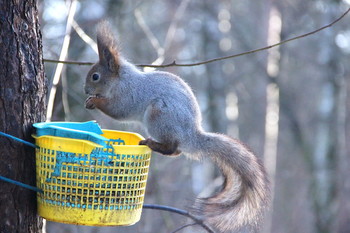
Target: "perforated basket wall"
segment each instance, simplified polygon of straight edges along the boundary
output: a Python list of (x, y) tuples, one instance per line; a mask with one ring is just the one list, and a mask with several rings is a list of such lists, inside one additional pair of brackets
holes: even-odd
[(83, 225), (104, 226), (130, 225), (136, 223), (140, 219), (144, 197), (151, 153), (150, 149), (145, 146), (139, 146), (138, 142), (144, 138), (136, 134), (108, 130), (104, 130), (103, 136), (110, 139), (105, 147), (85, 140), (73, 139), (51, 136), (35, 137), (36, 143), (39, 147), (36, 151), (36, 165), (37, 187), (43, 190), (43, 193), (38, 193), (38, 214), (49, 220), (58, 222)]

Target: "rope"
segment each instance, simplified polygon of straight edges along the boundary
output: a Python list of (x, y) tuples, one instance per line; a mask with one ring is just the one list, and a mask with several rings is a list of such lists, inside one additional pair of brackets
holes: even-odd
[(21, 139), (5, 133), (0, 131), (0, 136), (2, 136), (10, 138), (14, 140), (22, 143), (28, 146), (35, 148), (40, 148), (34, 144), (31, 143)]
[(31, 190), (36, 192), (43, 193), (43, 190), (40, 189), (36, 187), (29, 185), (23, 183), (18, 181), (14, 180), (1, 176), (0, 175), (0, 180), (10, 183), (14, 184), (21, 187)]
[[(28, 185), (18, 181), (8, 178), (5, 177), (0, 175), (0, 180), (17, 185), (18, 186), (31, 190), (36, 192), (43, 193), (43, 190), (40, 189), (34, 186)], [(40, 148), (34, 144), (31, 143), (21, 139), (5, 133), (0, 131), (0, 136), (3, 136), (14, 140), (24, 144), (33, 148)]]

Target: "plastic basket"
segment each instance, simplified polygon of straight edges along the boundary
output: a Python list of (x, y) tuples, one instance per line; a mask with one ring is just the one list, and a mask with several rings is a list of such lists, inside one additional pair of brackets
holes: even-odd
[(74, 224), (96, 226), (109, 226), (132, 225), (140, 220), (151, 154), (151, 150), (145, 146), (139, 146), (138, 142), (143, 139), (140, 135), (132, 133), (108, 130), (103, 130), (102, 136), (108, 139), (105, 146), (86, 140), (45, 135), (41, 136), (33, 136), (36, 140), (36, 145), (40, 148), (36, 149), (36, 165), (37, 187), (43, 190), (37, 197), (39, 215), (51, 221)]

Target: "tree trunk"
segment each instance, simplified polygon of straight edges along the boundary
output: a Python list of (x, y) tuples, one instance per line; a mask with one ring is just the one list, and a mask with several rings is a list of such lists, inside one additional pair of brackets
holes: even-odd
[[(37, 3), (35, 0), (0, 0), (0, 81), (0, 131), (4, 132), (23, 139), (27, 141), (32, 141), (31, 135), (33, 123), (43, 121), (45, 117), (46, 99), (46, 89), (43, 64), (42, 61), (42, 47), (41, 34), (39, 26)], [(36, 213), (36, 193), (18, 186), (0, 181), (0, 233), (13, 233), (17, 232), (24, 233), (28, 232), (33, 233), (41, 232), (42, 220)], [(0, 175), (31, 185), (35, 185), (35, 154), (33, 149), (5, 137), (0, 137)]]

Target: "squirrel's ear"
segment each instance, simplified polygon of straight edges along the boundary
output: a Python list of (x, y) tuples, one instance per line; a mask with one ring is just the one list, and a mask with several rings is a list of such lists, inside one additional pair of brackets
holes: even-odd
[(111, 72), (117, 74), (119, 69), (119, 53), (117, 48), (117, 44), (112, 32), (109, 26), (106, 22), (101, 22), (98, 27), (97, 38), (97, 42), (99, 57), (99, 63), (103, 66), (107, 67)]

